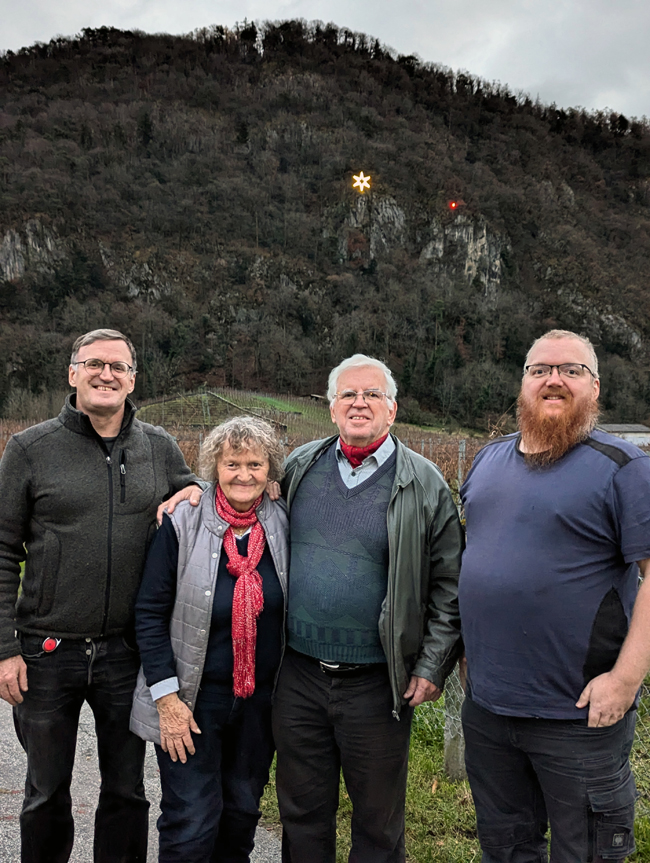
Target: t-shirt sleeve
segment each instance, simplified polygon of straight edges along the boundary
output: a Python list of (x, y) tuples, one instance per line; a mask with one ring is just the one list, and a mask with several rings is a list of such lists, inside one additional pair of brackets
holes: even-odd
[(650, 557), (650, 457), (644, 456), (633, 459), (617, 471), (611, 486), (611, 501), (615, 517), (618, 524), (621, 553), (628, 564)]

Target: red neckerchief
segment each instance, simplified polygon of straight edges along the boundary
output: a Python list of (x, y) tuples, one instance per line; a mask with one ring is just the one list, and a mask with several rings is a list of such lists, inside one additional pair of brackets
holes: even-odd
[(359, 467), (365, 458), (375, 452), (384, 442), (388, 438), (388, 433), (383, 437), (367, 446), (363, 447), (358, 447), (347, 444), (340, 437), (340, 443), (341, 449), (353, 468)]
[[(256, 569), (264, 550), (266, 542), (264, 531), (255, 513), (263, 498), (261, 494), (247, 512), (238, 512), (230, 505), (221, 488), (216, 486), (216, 508), (218, 515), (230, 525), (224, 536), (223, 545), (228, 557), (227, 570), (237, 579), (233, 595), (232, 616), (232, 636), (234, 663), (233, 676), (233, 689), (235, 696), (246, 698), (253, 694), (255, 687), (255, 661), (257, 626), (256, 621), (263, 608), (262, 578)], [(248, 556), (240, 556), (232, 526), (239, 527), (252, 527), (248, 545)]]

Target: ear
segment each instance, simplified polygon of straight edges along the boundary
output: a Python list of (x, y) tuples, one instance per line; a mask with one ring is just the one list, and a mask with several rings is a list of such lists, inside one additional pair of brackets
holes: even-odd
[(134, 391), (136, 374), (135, 371), (130, 377), (128, 391), (129, 394)]
[(598, 379), (594, 380), (594, 400), (597, 400), (599, 396), (600, 390), (600, 381), (601, 380)]
[(330, 412), (331, 420), (335, 425), (337, 421), (335, 417), (334, 409), (334, 406), (335, 402), (331, 404), (330, 405)]
[(72, 388), (76, 388), (77, 368), (71, 364), (69, 367), (69, 376), (68, 378), (69, 384)]
[(394, 423), (397, 411), (398, 406), (396, 401), (393, 401), (393, 406), (389, 412), (388, 419), (388, 425), (390, 426)]

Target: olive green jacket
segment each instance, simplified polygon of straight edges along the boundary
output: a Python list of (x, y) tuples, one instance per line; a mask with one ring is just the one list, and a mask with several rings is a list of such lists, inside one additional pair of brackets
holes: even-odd
[[(427, 679), (440, 688), (453, 669), (461, 648), (457, 593), (461, 554), (463, 547), (463, 533), (450, 491), (437, 467), (405, 446), (393, 436), (396, 446), (396, 469), (387, 515), (389, 552), (388, 587), (378, 623), (380, 638), (386, 656), (394, 701), (394, 715), (398, 715), (411, 675)], [(287, 457), (282, 488), (290, 511), (298, 485), (313, 464), (337, 440), (336, 436), (302, 445)]]

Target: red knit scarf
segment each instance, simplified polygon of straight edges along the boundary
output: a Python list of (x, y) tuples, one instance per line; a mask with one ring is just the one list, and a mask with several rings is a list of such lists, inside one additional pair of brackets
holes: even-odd
[[(230, 504), (218, 484), (216, 491), (216, 507), (218, 515), (230, 525), (224, 536), (223, 544), (228, 557), (227, 570), (237, 579), (234, 590), (232, 612), (232, 637), (234, 661), (233, 677), (234, 681), (233, 689), (235, 696), (245, 698), (251, 696), (255, 689), (255, 664), (257, 625), (256, 621), (263, 608), (263, 596), (262, 579), (256, 568), (262, 556), (266, 543), (264, 531), (257, 518), (256, 511), (262, 500), (261, 494), (247, 512), (238, 512)], [(232, 527), (246, 527), (252, 526), (248, 544), (248, 556), (240, 556)]]
[(341, 449), (353, 468), (359, 467), (365, 458), (375, 452), (384, 442), (388, 438), (388, 433), (383, 437), (367, 446), (363, 447), (358, 447), (347, 444), (340, 438)]

